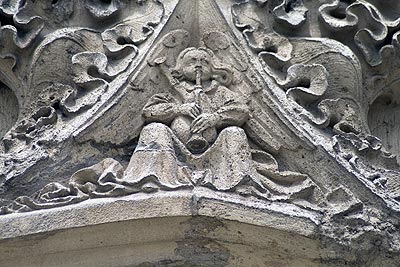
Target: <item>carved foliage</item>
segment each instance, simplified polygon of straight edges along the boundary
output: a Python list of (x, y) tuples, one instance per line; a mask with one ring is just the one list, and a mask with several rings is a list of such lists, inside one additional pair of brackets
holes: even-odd
[[(396, 130), (398, 98), (396, 91), (399, 66), (398, 61), (398, 26), (400, 21), (394, 11), (399, 5), (393, 1), (384, 2), (370, 1), (322, 1), (318, 4), (305, 3), (294, 1), (304, 11), (309, 7), (318, 8), (320, 20), (318, 28), (316, 21), (311, 21), (313, 29), (307, 30), (300, 24), (292, 23), (291, 27), (299, 27), (299, 34), (285, 34), (289, 25), (284, 25), (275, 17), (266, 16), (276, 10), (276, 1), (242, 1), (233, 5), (232, 13), (236, 27), (241, 30), (249, 46), (257, 56), (265, 71), (281, 88), (291, 108), (316, 126), (326, 129), (323, 134), (333, 139), (333, 149), (337, 156), (347, 160), (355, 172), (365, 178), (364, 183), (384, 196), (397, 197), (399, 192), (397, 179), (398, 167), (395, 157), (385, 150), (398, 153), (398, 141), (391, 132)], [(381, 144), (380, 140), (370, 135), (370, 127), (384, 140), (385, 148)], [(367, 119), (369, 105), (376, 99), (377, 104), (373, 106)], [(303, 22), (314, 18), (303, 12)], [(292, 36), (305, 36), (296, 39)], [(272, 92), (279, 96), (281, 92)], [(335, 41), (320, 36), (336, 39)], [(325, 142), (330, 142), (328, 137)]]
[[(340, 113), (340, 110), (345, 106), (350, 113), (359, 114), (362, 109), (361, 103), (363, 97), (360, 64), (349, 49), (335, 42), (317, 38), (307, 39), (287, 38), (275, 32), (271, 25), (275, 22), (265, 22), (262, 18), (272, 10), (276, 11), (276, 7), (272, 4), (267, 4), (260, 7), (253, 1), (247, 1), (233, 5), (233, 13), (236, 26), (241, 29), (249, 45), (257, 55), (267, 74), (273, 77), (277, 83), (285, 92), (294, 110), (316, 125), (323, 127), (332, 126), (335, 132), (368, 132), (365, 118)], [(299, 9), (304, 11), (300, 17), (304, 18), (306, 8), (299, 0), (293, 9), (288, 8), (290, 17), (295, 18), (290, 12), (296, 12), (299, 17)], [(295, 26), (299, 24), (294, 21), (290, 25)]]
[[(18, 98), (19, 116), (15, 124), (5, 135), (0, 145), (0, 184), (3, 189), (12, 181), (23, 181), (31, 184), (36, 178), (41, 180), (40, 169), (51, 164), (61, 164), (63, 153), (61, 147), (68, 146), (68, 150), (73, 150), (66, 140), (71, 140), (73, 133), (94, 116), (94, 109), (98, 110), (109, 99), (114, 97), (120, 85), (110, 88), (109, 84), (114, 82), (116, 78), (129, 68), (137, 57), (140, 47), (145, 45), (164, 15), (164, 5), (157, 0), (143, 1), (74, 1), (29, 1), (1, 1), (2, 11), (1, 18), (2, 28), (7, 34), (0, 38), (0, 57), (6, 58), (0, 65), (0, 81), (6, 85)], [(57, 180), (58, 173), (46, 176), (45, 180)], [(42, 185), (46, 181), (35, 181), (36, 186)], [(62, 168), (55, 168), (49, 172), (60, 172)], [(16, 39), (9, 33), (14, 31)], [(112, 8), (112, 12), (104, 11)], [(8, 190), (6, 194), (14, 194)], [(21, 44), (19, 48), (15, 43)], [(28, 187), (23, 190), (30, 191)]]
[[(97, 103), (107, 91), (109, 84), (120, 74), (127, 69), (138, 54), (138, 47), (144, 43), (153, 32), (154, 27), (160, 22), (164, 12), (162, 4), (157, 1), (119, 1), (108, 4), (96, 4), (92, 1), (86, 1), (66, 7), (61, 1), (48, 8), (56, 9), (61, 13), (71, 13), (63, 19), (63, 23), (75, 24), (75, 17), (68, 17), (74, 12), (84, 12), (86, 9), (80, 9), (80, 5), (86, 7), (89, 12), (93, 14), (95, 20), (104, 21), (94, 25), (90, 22), (83, 21), (79, 28), (66, 28), (51, 32), (47, 23), (44, 30), (47, 34), (43, 40), (35, 49), (29, 69), (29, 76), (18, 79), (19, 84), (12, 83), (11, 89), (18, 88), (18, 94), (24, 94), (19, 120), (13, 132), (20, 134), (20, 129), (25, 127), (25, 121), (39, 112), (43, 108), (51, 109), (56, 108), (62, 113), (61, 119), (87, 110)], [(52, 17), (39, 8), (46, 8), (37, 2), (29, 11), (41, 13), (42, 17), (37, 16), (33, 18), (49, 23)], [(8, 13), (14, 10), (17, 22), (20, 15), (27, 7), (21, 7), (16, 2), (14, 8), (8, 7)], [(103, 20), (118, 15), (124, 20), (118, 23)], [(12, 144), (13, 134), (6, 137), (8, 149)], [(27, 84), (20, 84), (23, 80), (28, 80)], [(32, 5), (31, 1), (27, 1), (26, 5)], [(114, 10), (112, 12), (106, 11), (110, 9)], [(32, 30), (34, 26), (29, 26)]]

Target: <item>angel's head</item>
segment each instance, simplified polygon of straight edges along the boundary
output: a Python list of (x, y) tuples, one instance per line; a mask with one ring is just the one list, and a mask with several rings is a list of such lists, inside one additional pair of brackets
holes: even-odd
[(213, 80), (213, 79), (217, 80), (226, 86), (230, 84), (232, 80), (232, 73), (228, 67), (224, 66), (217, 65), (215, 62), (213, 52), (206, 48), (201, 47), (199, 48), (192, 47), (184, 50), (179, 54), (175, 68), (173, 71), (174, 76), (177, 78), (187, 80), (192, 82), (196, 81), (196, 74), (200, 71), (201, 75), (201, 79), (204, 83), (204, 81)]

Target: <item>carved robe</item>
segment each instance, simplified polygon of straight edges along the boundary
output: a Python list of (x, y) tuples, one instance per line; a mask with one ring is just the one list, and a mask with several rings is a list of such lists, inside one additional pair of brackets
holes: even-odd
[(194, 184), (206, 184), (219, 190), (228, 190), (233, 188), (242, 180), (251, 173), (252, 166), (250, 150), (245, 132), (239, 127), (246, 121), (248, 114), (248, 108), (241, 96), (225, 87), (213, 82), (200, 96), (200, 101), (203, 112), (217, 114), (219, 119), (216, 125), (218, 137), (205, 152), (199, 155), (192, 154), (184, 145), (190, 133), (190, 128), (183, 128), (176, 123), (177, 116), (173, 112), (174, 106), (193, 101), (193, 90), (187, 90), (181, 99), (169, 94), (157, 94), (150, 99), (144, 109), (144, 115), (150, 123), (142, 130), (139, 141), (128, 167), (125, 172), (124, 180), (141, 185), (149, 182), (158, 184), (160, 188), (171, 189), (190, 186)]

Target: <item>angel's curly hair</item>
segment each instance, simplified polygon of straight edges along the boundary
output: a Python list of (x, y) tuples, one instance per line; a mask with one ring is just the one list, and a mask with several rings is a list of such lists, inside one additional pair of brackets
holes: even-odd
[(212, 78), (214, 79), (223, 85), (227, 87), (231, 85), (233, 80), (233, 72), (230, 67), (221, 63), (217, 63), (213, 51), (207, 48), (203, 47), (195, 48), (197, 47), (189, 47), (180, 52), (177, 59), (175, 67), (172, 71), (173, 77), (182, 80), (183, 78), (183, 60), (185, 56), (188, 52), (195, 51), (204, 51), (210, 56), (211, 60), (211, 66)]

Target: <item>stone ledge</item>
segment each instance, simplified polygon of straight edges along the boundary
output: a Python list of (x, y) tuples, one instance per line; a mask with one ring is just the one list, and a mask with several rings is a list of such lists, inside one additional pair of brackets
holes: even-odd
[(231, 266), (250, 266), (255, 263), (263, 267), (280, 262), (290, 266), (320, 266), (312, 263), (320, 257), (319, 241), (317, 235), (317, 214), (306, 213), (293, 205), (262, 202), (260, 201), (250, 202), (248, 198), (213, 192), (206, 189), (197, 189), (193, 191), (181, 192), (161, 192), (154, 194), (139, 194), (113, 199), (97, 199), (66, 207), (16, 214), (0, 216), (0, 259), (3, 266)]
[[(356, 254), (352, 249), (324, 236), (321, 232), (319, 223), (322, 218), (321, 214), (305, 210), (291, 204), (263, 201), (227, 193), (215, 192), (205, 188), (197, 188), (193, 191), (161, 192), (150, 194), (143, 193), (117, 198), (92, 199), (81, 203), (64, 207), (23, 213), (17, 213), (0, 216), (0, 256), (1, 266), (39, 266), (43, 267), (70, 266), (138, 267), (161, 266), (262, 266), (307, 267), (356, 266), (363, 266)], [(392, 259), (384, 253), (375, 258), (369, 266), (380, 266), (375, 263), (385, 262), (387, 267), (391, 266)]]
[[(230, 220), (261, 226), (265, 226), (300, 234), (308, 237), (315, 233), (315, 228), (318, 224), (319, 214), (306, 211), (294, 205), (256, 200), (251, 201), (247, 198), (238, 196), (233, 198), (231, 194), (219, 193), (203, 188), (191, 191), (175, 192), (161, 192), (153, 194), (142, 193), (118, 198), (110, 198), (94, 199), (65, 207), (0, 216), (0, 240), (26, 236), (34, 234), (87, 226), (123, 221), (156, 218), (187, 216), (194, 216), (198, 215)], [(293, 225), (289, 229), (287, 225)]]

